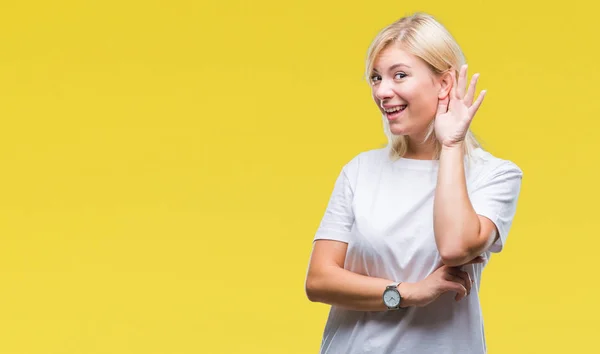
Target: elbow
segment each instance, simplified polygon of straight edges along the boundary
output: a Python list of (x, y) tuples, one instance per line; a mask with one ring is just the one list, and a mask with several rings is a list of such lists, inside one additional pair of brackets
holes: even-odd
[(441, 255), (442, 262), (446, 265), (450, 267), (455, 267), (463, 265), (468, 262), (466, 261), (467, 257), (463, 255), (455, 254), (457, 255), (448, 254), (444, 254), (446, 255)]
[(463, 247), (459, 245), (453, 245), (455, 246), (440, 247), (439, 252), (440, 256), (443, 263), (448, 266), (451, 267), (461, 266), (470, 261), (470, 256), (471, 252), (467, 247)]
[(305, 282), (305, 292), (307, 297), (309, 301), (314, 302), (319, 302), (321, 301), (320, 292), (321, 294), (320, 287), (320, 283), (318, 279), (313, 275), (309, 274)]
[(455, 267), (467, 264), (481, 254), (485, 249), (485, 242), (477, 240), (475, 242), (450, 245), (446, 245), (438, 248), (441, 259), (444, 264), (450, 267)]
[(479, 236), (480, 230), (478, 229), (472, 228), (469, 230), (463, 230), (453, 235), (445, 235), (438, 242), (438, 250), (442, 261), (446, 266), (454, 267), (463, 265), (469, 262), (479, 254), (478, 250), (482, 249), (483, 239)]

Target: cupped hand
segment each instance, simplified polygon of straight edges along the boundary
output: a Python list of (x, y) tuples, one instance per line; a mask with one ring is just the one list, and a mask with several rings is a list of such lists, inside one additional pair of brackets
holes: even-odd
[(466, 94), (465, 91), (467, 80), (467, 66), (466, 64), (461, 67), (458, 79), (457, 81), (454, 71), (451, 73), (453, 80), (452, 88), (447, 96), (443, 99), (439, 99), (434, 126), (436, 137), (441, 144), (449, 147), (454, 145), (463, 141), (465, 137), (472, 120), (483, 101), (486, 91), (482, 90), (475, 102), (473, 101), (479, 74), (475, 74), (472, 78)]

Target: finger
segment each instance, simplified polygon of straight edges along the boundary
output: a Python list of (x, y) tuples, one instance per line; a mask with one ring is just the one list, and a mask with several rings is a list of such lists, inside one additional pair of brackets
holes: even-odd
[(443, 99), (439, 100), (436, 115), (440, 115), (447, 112), (448, 111), (449, 97), (450, 96), (447, 96)]
[(462, 295), (458, 298), (461, 298), (468, 295), (469, 292), (468, 289), (467, 281), (460, 276), (459, 275), (451, 274), (447, 277), (447, 280), (452, 282), (460, 284), (465, 290), (464, 294), (461, 293), (457, 295)]
[(465, 97), (464, 102), (465, 103), (467, 107), (471, 107), (473, 103), (474, 95), (476, 90), (476, 86), (479, 76), (479, 72), (472, 77), (472, 78), (468, 89)]
[(455, 269), (452, 269), (451, 274), (456, 277), (461, 279), (461, 285), (462, 283), (465, 287), (467, 291), (467, 295), (469, 295), (471, 291), (472, 283), (470, 277), (468, 273), (457, 268), (453, 268)]
[(477, 99), (474, 103), (469, 109), (469, 115), (471, 118), (472, 119), (477, 111), (481, 105), (483, 101), (486, 94), (486, 90), (482, 90)]
[(457, 293), (456, 297), (455, 295), (455, 300), (458, 301), (466, 296), (466, 289), (463, 285), (458, 282), (447, 281), (445, 284), (446, 291), (453, 291)]
[(456, 74), (454, 70), (451, 70), (450, 72), (452, 79), (452, 84), (448, 97), (453, 99), (456, 97), (457, 85), (457, 81)]
[(469, 295), (471, 291), (473, 283), (469, 273), (465, 271), (460, 270), (459, 275), (465, 282), (467, 291), (467, 295)]
[(472, 283), (471, 282), (471, 278), (467, 272), (458, 268), (453, 268), (450, 272), (451, 275), (455, 277), (460, 279), (461, 284), (467, 289), (467, 294), (468, 296), (471, 292), (471, 287)]
[(466, 64), (462, 66), (461, 67), (457, 84), (456, 98), (459, 99), (463, 99), (465, 94), (467, 75), (467, 66)]

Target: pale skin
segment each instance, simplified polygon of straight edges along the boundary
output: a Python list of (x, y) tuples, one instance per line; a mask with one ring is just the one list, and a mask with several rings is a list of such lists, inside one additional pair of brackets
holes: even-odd
[(467, 69), (466, 65), (461, 68), (457, 84), (452, 85), (450, 92), (439, 103), (436, 115), (435, 126), (436, 137), (442, 145), (434, 205), (434, 232), (437, 246), (444, 263), (449, 266), (458, 266), (473, 259), (489, 248), (498, 236), (496, 227), (491, 220), (476, 214), (471, 203), (467, 192), (462, 145), (467, 131), (474, 116), (483, 101), (485, 90), (481, 93), (475, 102), (473, 101), (478, 75), (474, 76), (466, 93)]
[[(385, 115), (385, 108), (401, 105), (406, 107), (401, 116), (388, 122), (393, 134), (405, 135), (408, 139), (408, 151), (404, 158), (423, 159), (433, 159), (433, 145), (431, 141), (423, 142), (428, 126), (435, 117), (435, 135), (442, 147), (434, 205), (434, 230), (436, 243), (444, 264), (424, 279), (414, 283), (402, 282), (398, 288), (403, 298), (401, 307), (426, 306), (434, 301), (445, 292), (456, 292), (455, 300), (459, 301), (470, 293), (472, 284), (469, 274), (460, 269), (463, 265), (484, 262), (480, 256), (497, 238), (496, 226), (488, 219), (476, 214), (468, 197), (464, 172), (463, 141), (470, 125), (485, 96), (485, 90), (474, 100), (476, 84), (480, 75), (474, 74), (467, 90), (467, 65), (461, 68), (457, 78), (452, 69), (442, 74), (434, 74), (423, 61), (396, 46), (392, 46), (382, 51), (375, 63), (372, 79), (372, 93), (374, 101)], [(383, 311), (387, 309), (383, 303), (382, 296), (385, 287), (396, 280), (364, 276), (344, 269), (347, 247), (346, 243), (328, 240), (316, 240), (313, 247), (306, 279), (306, 292), (309, 300), (361, 311)]]

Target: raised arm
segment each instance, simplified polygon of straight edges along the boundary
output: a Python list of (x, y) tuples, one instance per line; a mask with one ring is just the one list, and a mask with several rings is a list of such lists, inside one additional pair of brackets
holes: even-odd
[[(506, 163), (494, 173), (487, 176), (476, 195), (469, 195), (467, 191), (464, 161), (464, 147), (466, 134), (473, 118), (484, 99), (485, 91), (481, 92), (474, 102), (475, 88), (479, 74), (474, 75), (465, 95), (467, 79), (467, 69), (466, 65), (461, 68), (458, 81), (452, 72), (453, 84), (449, 94), (439, 100), (435, 123), (436, 137), (442, 145), (434, 204), (434, 228), (436, 244), (443, 261), (446, 265), (455, 266), (469, 261), (488, 249), (500, 237), (504, 241), (514, 215), (519, 192), (522, 173), (516, 166)], [(478, 205), (472, 204), (474, 198)]]
[(457, 144), (451, 147), (443, 147), (441, 153), (437, 184), (434, 202), (434, 231), (438, 250), (443, 261), (446, 265), (455, 266), (466, 263), (488, 249), (498, 236), (495, 224), (488, 218), (477, 214), (471, 202), (467, 191), (464, 164), (463, 144)]

